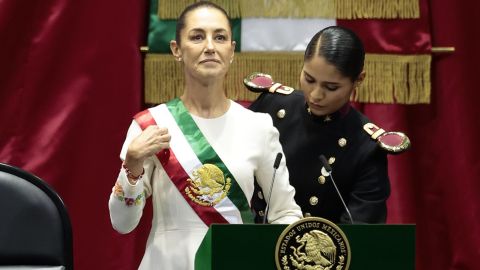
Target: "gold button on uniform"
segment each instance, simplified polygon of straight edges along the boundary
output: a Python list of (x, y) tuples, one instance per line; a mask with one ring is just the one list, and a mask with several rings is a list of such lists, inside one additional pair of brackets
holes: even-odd
[(348, 141), (344, 138), (340, 138), (338, 141), (338, 145), (341, 147), (342, 147), (346, 146), (347, 142)]
[(324, 184), (326, 180), (325, 176), (322, 175), (318, 177), (318, 182), (323, 185)]
[(277, 117), (281, 119), (285, 117), (286, 113), (287, 112), (283, 109), (280, 109), (277, 113)]
[(328, 161), (328, 162), (331, 166), (335, 161), (336, 160), (335, 157), (330, 157)]
[(262, 191), (258, 191), (257, 196), (258, 194), (258, 196), (262, 201), (264, 199)]
[(258, 213), (258, 215), (263, 217), (264, 215), (264, 213), (261, 209)]
[(316, 196), (312, 196), (311, 198), (310, 196), (309, 203), (313, 206), (318, 204), (318, 198)]

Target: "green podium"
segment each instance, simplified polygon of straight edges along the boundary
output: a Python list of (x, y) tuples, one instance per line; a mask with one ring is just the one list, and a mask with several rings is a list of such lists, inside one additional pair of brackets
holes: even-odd
[[(195, 270), (202, 270), (251, 270), (256, 269), (263, 270), (276, 269), (275, 258), (277, 240), (288, 225), (271, 225), (257, 224), (225, 225), (215, 224), (210, 227), (197, 252), (195, 260)], [(354, 225), (338, 225), (346, 236), (350, 245), (351, 255), (350, 270), (406, 270), (415, 269), (415, 225), (390, 225), (356, 224)]]

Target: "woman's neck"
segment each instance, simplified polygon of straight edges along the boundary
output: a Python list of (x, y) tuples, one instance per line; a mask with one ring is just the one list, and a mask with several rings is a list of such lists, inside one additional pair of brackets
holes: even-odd
[(210, 84), (206, 85), (200, 84), (192, 84), (190, 83), (185, 86), (184, 92), (180, 98), (189, 112), (194, 115), (204, 118), (215, 118), (220, 116), (224, 114), (229, 110), (230, 102), (226, 96), (223, 87), (223, 83)]

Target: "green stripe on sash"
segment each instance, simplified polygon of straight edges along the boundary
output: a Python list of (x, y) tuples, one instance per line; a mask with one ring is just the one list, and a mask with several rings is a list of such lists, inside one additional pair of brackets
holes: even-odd
[(200, 130), (180, 99), (176, 98), (166, 103), (167, 107), (177, 123), (182, 132), (200, 161), (204, 164), (208, 163), (213, 164), (222, 170), (226, 178), (231, 178), (231, 186), (228, 197), (240, 211), (243, 223), (254, 223), (253, 215), (249, 206), (248, 201), (232, 174), (203, 135)]

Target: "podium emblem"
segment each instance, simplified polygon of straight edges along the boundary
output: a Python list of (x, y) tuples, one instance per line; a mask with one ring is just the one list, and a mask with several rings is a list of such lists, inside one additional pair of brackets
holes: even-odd
[(345, 270), (349, 269), (351, 254), (348, 240), (342, 230), (332, 222), (323, 218), (315, 217), (308, 217), (300, 220), (288, 226), (282, 233), (277, 241), (275, 259), (277, 269), (286, 270), (302, 269), (307, 270)]

